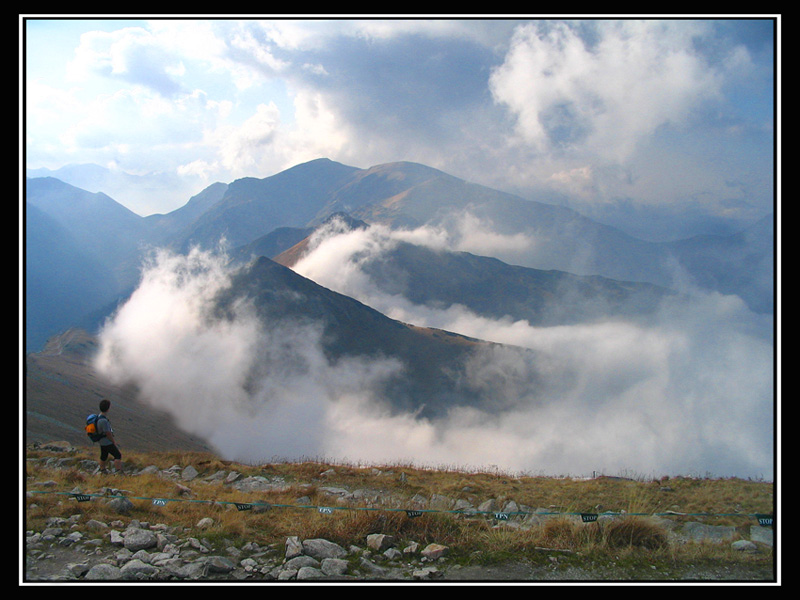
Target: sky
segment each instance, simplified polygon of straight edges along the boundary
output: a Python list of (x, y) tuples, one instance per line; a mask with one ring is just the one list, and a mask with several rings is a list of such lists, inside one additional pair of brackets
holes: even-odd
[[(24, 133), (21, 156), (27, 169), (91, 163), (139, 176), (163, 175), (164, 187), (142, 196), (114, 198), (141, 215), (173, 210), (213, 182), (267, 176), (320, 156), (361, 168), (394, 161), (417, 161), (467, 180), (536, 200), (556, 202), (650, 240), (737, 230), (775, 211), (778, 179), (776, 22), (769, 19), (582, 19), (476, 18), (318, 19), (248, 18), (58, 19), (32, 16), (20, 22)], [(145, 400), (173, 413), (182, 428), (211, 440), (229, 458), (257, 461), (276, 456), (310, 456), (500, 467), (548, 474), (618, 472), (772, 476), (774, 359), (771, 320), (753, 313), (736, 297), (700, 294), (691, 305), (668, 306), (652, 323), (602, 322), (571, 327), (535, 328), (526, 322), (492, 321), (459, 309), (439, 311), (380, 295), (360, 269), (344, 269), (367, 250), (380, 248), (391, 233), (375, 229), (325, 241), (295, 269), (318, 282), (359, 299), (395, 318), (532, 350), (547, 360), (534, 366), (508, 347), (481, 358), (475, 377), (517, 372), (543, 378), (559, 392), (559, 402), (542, 403), (522, 380), (509, 392), (514, 409), (496, 414), (459, 409), (439, 423), (385, 412), (375, 395), (376, 386), (402, 367), (387, 361), (349, 361), (331, 365), (323, 358), (317, 333), (291, 324), (259, 324), (246, 308), (225, 323), (207, 319), (209, 302), (231, 277), (220, 256), (162, 254), (144, 270), (140, 286), (101, 331), (97, 368), (107, 377), (137, 382)], [(306, 371), (252, 381), (254, 362), (278, 340), (292, 353), (275, 359), (305, 366)], [(429, 231), (406, 232), (420, 244)]]
[(776, 28), (780, 23), (769, 16), (738, 19), (723, 18), (519, 19), (447, 17), (431, 18), (211, 19), (198, 17), (135, 19), (72, 18), (20, 15), (25, 167), (55, 169), (70, 164), (94, 163), (135, 175), (161, 174), (169, 184), (146, 199), (114, 198), (140, 215), (173, 211), (212, 182), (267, 176), (320, 156), (361, 168), (394, 161), (417, 161), (470, 181), (538, 200), (565, 204), (588, 216), (652, 239), (737, 230), (776, 210)]

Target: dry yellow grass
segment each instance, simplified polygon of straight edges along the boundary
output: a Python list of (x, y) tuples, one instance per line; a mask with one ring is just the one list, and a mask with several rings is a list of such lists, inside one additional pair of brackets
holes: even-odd
[[(261, 465), (232, 464), (211, 455), (188, 453), (162, 453), (126, 455), (127, 464), (136, 471), (151, 464), (163, 469), (192, 465), (205, 477), (219, 470), (235, 470), (246, 476), (280, 477), (289, 487), (282, 491), (245, 493), (221, 484), (182, 483), (149, 473), (135, 476), (95, 475), (76, 467), (82, 459), (97, 460), (89, 450), (78, 450), (71, 454), (71, 466), (57, 469), (46, 466), (42, 458), (65, 456), (38, 450), (29, 450), (26, 470), (28, 489), (52, 492), (28, 496), (25, 514), (27, 529), (40, 529), (49, 516), (69, 517), (78, 510), (86, 517), (107, 522), (122, 518), (181, 527), (199, 537), (281, 546), (288, 536), (329, 539), (344, 546), (364, 544), (367, 534), (382, 533), (423, 544), (435, 542), (451, 547), (456, 555), (486, 557), (535, 552), (540, 548), (592, 556), (618, 556), (620, 552), (654, 553), (673, 561), (683, 552), (695, 557), (703, 549), (670, 547), (666, 529), (647, 515), (671, 511), (683, 513), (712, 513), (701, 520), (714, 524), (732, 524), (743, 529), (754, 523), (751, 514), (770, 514), (773, 509), (773, 484), (766, 482), (720, 479), (622, 480), (608, 477), (587, 480), (509, 475), (499, 472), (470, 473), (451, 468), (437, 470), (416, 468), (411, 465), (391, 465), (381, 468), (313, 461), (273, 462)], [(487, 499), (495, 499), (498, 510), (510, 499), (519, 505), (552, 513), (535, 526), (516, 528), (485, 515), (470, 518), (445, 511), (409, 518), (405, 511), (339, 505), (319, 490), (321, 486), (374, 489), (409, 500), (417, 493), (428, 498), (435, 494), (471, 501), (474, 507)], [(119, 489), (134, 502), (130, 514), (121, 518), (102, 502), (76, 503), (74, 499), (58, 492), (96, 493), (109, 488)], [(626, 513), (625, 518), (583, 523), (579, 513)], [(213, 526), (198, 531), (197, 523), (207, 515), (213, 518)], [(240, 512), (234, 503), (251, 503), (254, 509)], [(173, 499), (164, 506), (153, 505), (152, 498)], [(335, 508), (332, 514), (320, 514), (319, 505)], [(297, 498), (308, 497), (309, 506), (297, 506)], [(693, 518), (675, 516), (672, 521)]]

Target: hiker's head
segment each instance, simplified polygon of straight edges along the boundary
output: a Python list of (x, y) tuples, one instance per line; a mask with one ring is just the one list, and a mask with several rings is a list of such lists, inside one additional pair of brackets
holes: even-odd
[(101, 412), (107, 412), (110, 407), (111, 403), (108, 399), (102, 399), (99, 404), (99, 408)]

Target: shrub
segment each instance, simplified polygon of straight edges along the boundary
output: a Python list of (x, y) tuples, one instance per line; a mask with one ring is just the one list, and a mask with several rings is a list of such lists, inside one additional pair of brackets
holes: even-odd
[(667, 535), (664, 529), (647, 519), (635, 516), (631, 516), (611, 521), (604, 528), (604, 539), (608, 547), (615, 548), (637, 547), (654, 550), (666, 547), (668, 543)]

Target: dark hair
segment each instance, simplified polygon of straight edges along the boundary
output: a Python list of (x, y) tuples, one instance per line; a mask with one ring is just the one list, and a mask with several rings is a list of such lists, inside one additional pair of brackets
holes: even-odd
[(99, 404), (99, 408), (101, 412), (105, 412), (109, 409), (111, 404), (109, 400), (107, 399), (102, 399)]

